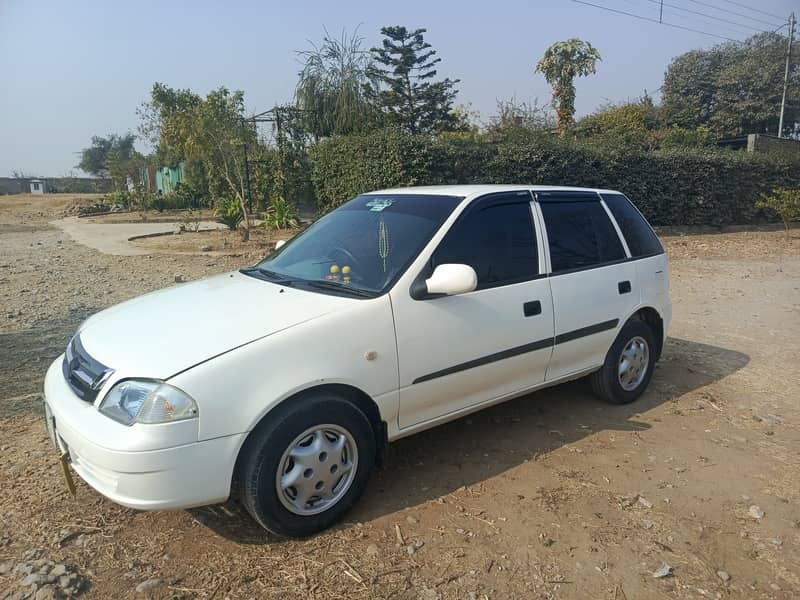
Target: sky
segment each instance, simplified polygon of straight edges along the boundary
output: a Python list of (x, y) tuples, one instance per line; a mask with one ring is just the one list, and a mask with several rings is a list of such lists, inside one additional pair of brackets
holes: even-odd
[[(671, 58), (691, 49), (709, 47), (726, 40), (642, 20), (568, 0), (355, 1), (193, 1), (0, 0), (0, 177), (18, 171), (37, 176), (62, 176), (76, 170), (80, 150), (90, 144), (91, 136), (137, 131), (137, 106), (146, 101), (154, 81), (204, 94), (219, 86), (244, 90), (248, 112), (255, 113), (292, 100), (300, 64), (296, 53), (321, 40), (325, 28), (334, 35), (357, 28), (368, 48), (379, 43), (381, 26), (426, 27), (425, 39), (438, 51), (440, 76), (459, 79), (457, 104), (467, 104), (486, 121), (495, 111), (498, 98), (549, 103), (551, 90), (541, 74), (534, 74), (534, 66), (550, 43), (575, 37), (590, 41), (603, 55), (596, 75), (577, 80), (577, 115), (589, 114), (603, 104), (639, 98), (646, 90), (656, 97)], [(663, 21), (739, 40), (761, 29), (774, 29), (800, 8), (798, 0), (666, 0)], [(593, 4), (658, 20), (660, 0), (586, 0)], [(784, 17), (779, 19), (747, 7)]]

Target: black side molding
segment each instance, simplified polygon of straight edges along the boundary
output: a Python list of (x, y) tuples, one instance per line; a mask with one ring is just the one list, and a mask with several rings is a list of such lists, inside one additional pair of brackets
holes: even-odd
[(424, 375), (414, 380), (411, 384), (416, 384), (477, 367), (549, 347), (583, 337), (591, 335), (615, 328), (619, 322), (618, 318), (557, 335), (553, 338), (547, 338), (475, 359)]
[(560, 344), (615, 328), (619, 324), (619, 319), (614, 319), (585, 327), (558, 335), (555, 338), (555, 344)]

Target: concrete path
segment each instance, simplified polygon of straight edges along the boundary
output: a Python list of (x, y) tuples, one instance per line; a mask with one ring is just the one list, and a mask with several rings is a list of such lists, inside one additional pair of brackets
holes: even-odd
[[(179, 226), (180, 222), (140, 223), (108, 224), (88, 222), (77, 217), (68, 217), (50, 223), (66, 232), (76, 242), (92, 248), (106, 254), (127, 256), (151, 254), (146, 250), (135, 246), (128, 241), (132, 237), (150, 234), (173, 232)], [(225, 229), (224, 224), (208, 221), (202, 221), (199, 229)]]

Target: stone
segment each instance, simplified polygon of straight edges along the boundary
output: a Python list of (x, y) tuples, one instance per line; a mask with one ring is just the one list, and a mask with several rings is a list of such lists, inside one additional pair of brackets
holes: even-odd
[(406, 548), (407, 552), (409, 556), (413, 555), (416, 551), (415, 547), (412, 545), (408, 545)]
[(46, 582), (46, 577), (39, 573), (31, 573), (23, 578), (20, 582), (21, 587), (25, 587), (32, 586), (37, 587), (41, 585)]
[(59, 577), (67, 573), (67, 567), (63, 564), (56, 564), (49, 572), (50, 576), (55, 577)]
[(369, 544), (366, 549), (366, 553), (368, 556), (375, 557), (379, 555), (379, 549), (377, 545), (375, 544)]
[(638, 499), (638, 503), (647, 509), (651, 509), (653, 506), (653, 504), (645, 498), (643, 496), (639, 496)]
[(4, 563), (0, 563), (0, 575), (5, 575), (9, 573), (13, 570), (15, 564), (13, 561), (9, 561)]
[(174, 282), (177, 283), (181, 283), (185, 281), (184, 278), (185, 277), (181, 274), (175, 274), (174, 277)]
[(764, 511), (757, 505), (751, 505), (748, 512), (749, 516), (755, 519), (762, 519), (765, 515)]
[(37, 591), (34, 597), (34, 600), (60, 600), (64, 596), (57, 587), (51, 584), (42, 587)]
[(138, 593), (145, 593), (157, 587), (161, 586), (163, 582), (160, 578), (152, 578), (138, 584), (135, 591)]
[(727, 571), (722, 570), (718, 570), (717, 573), (718, 577), (724, 582), (728, 582), (730, 580), (730, 576)]
[(758, 414), (757, 416), (760, 421), (764, 423), (773, 424), (771, 425), (781, 424), (782, 422), (780, 418), (774, 415), (764, 413), (766, 414)]
[(210, 245), (203, 245), (200, 247), (200, 251), (204, 252), (208, 252), (212, 250), (212, 246)]
[(416, 518), (412, 516), (408, 516), (406, 519), (406, 521), (410, 524), (416, 524), (419, 522)]
[(671, 566), (664, 562), (653, 574), (653, 578), (663, 578), (672, 575), (673, 569)]

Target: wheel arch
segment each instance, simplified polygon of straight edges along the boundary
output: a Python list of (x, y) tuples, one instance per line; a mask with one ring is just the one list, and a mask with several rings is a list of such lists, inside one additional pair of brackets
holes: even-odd
[(651, 306), (640, 306), (625, 320), (623, 324), (631, 320), (639, 320), (645, 322), (652, 329), (656, 342), (656, 360), (660, 359), (663, 350), (664, 340), (664, 324), (662, 316), (657, 309)]
[(365, 414), (373, 430), (377, 452), (376, 463), (380, 464), (383, 449), (387, 443), (387, 427), (386, 422), (382, 420), (377, 403), (364, 391), (352, 385), (341, 383), (323, 383), (292, 393), (269, 408), (255, 423), (239, 447), (232, 475), (231, 488), (232, 495), (237, 494), (237, 482), (243, 458), (246, 454), (249, 443), (258, 433), (264, 423), (273, 418), (291, 402), (301, 402), (305, 398), (321, 393), (330, 393), (340, 397), (354, 405)]

